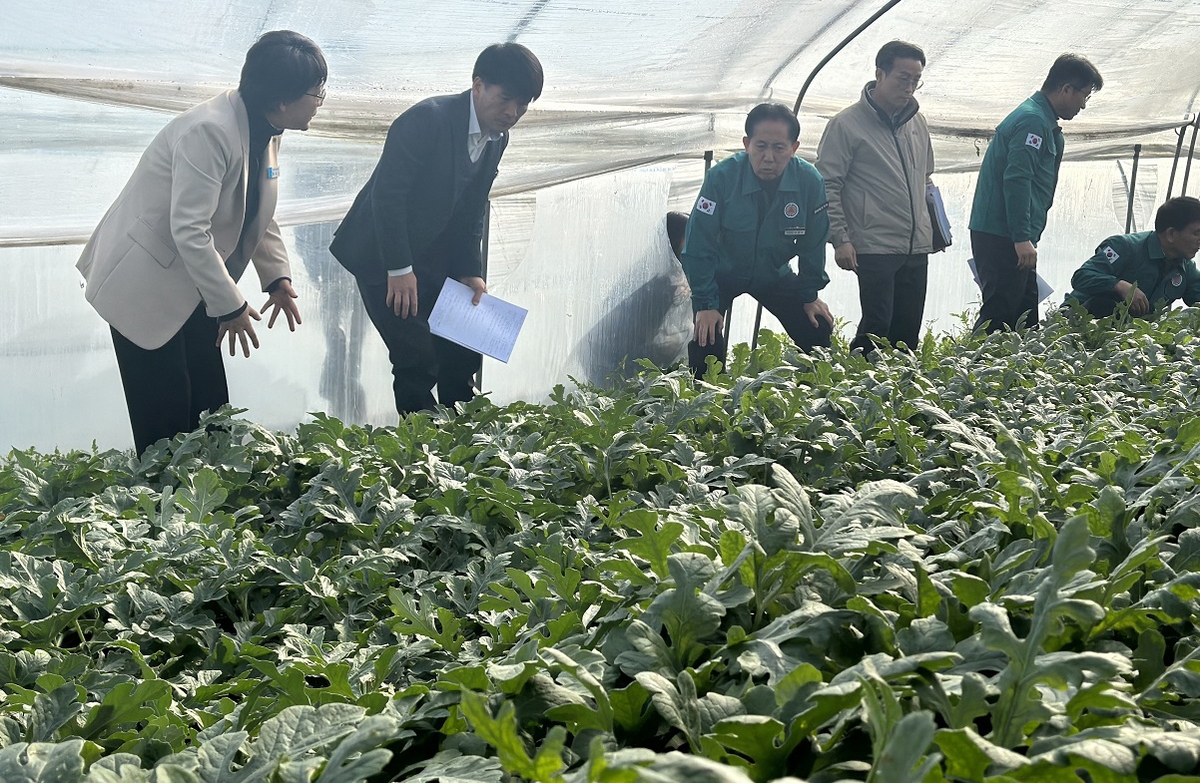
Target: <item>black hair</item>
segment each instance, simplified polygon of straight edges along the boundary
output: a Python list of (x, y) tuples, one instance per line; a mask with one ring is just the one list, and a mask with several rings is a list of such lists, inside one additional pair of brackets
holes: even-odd
[(542, 93), (544, 78), (542, 66), (537, 57), (525, 46), (515, 43), (497, 43), (489, 46), (482, 51), (475, 62), (472, 78), (479, 78), (487, 85), (497, 85), (510, 95), (531, 102), (535, 101)]
[(788, 107), (778, 103), (763, 103), (755, 107), (748, 113), (745, 123), (745, 133), (748, 138), (753, 137), (755, 129), (761, 122), (774, 121), (784, 122), (789, 128), (789, 137), (792, 142), (796, 142), (799, 136), (800, 128), (798, 119)]
[(677, 258), (679, 257), (684, 240), (687, 225), (690, 216), (682, 212), (672, 211), (667, 213), (666, 220), (666, 229), (669, 241), (674, 252)]
[(326, 61), (319, 47), (308, 37), (289, 30), (278, 30), (265, 33), (249, 48), (242, 70), (238, 90), (247, 105), (261, 111), (271, 110), (282, 104), (297, 100), (316, 85), (323, 84), (329, 75)]
[(1194, 197), (1180, 196), (1168, 200), (1157, 210), (1155, 218), (1155, 229), (1159, 232), (1164, 232), (1168, 229), (1183, 230), (1192, 224), (1200, 222), (1200, 200)]
[(926, 63), (926, 58), (922, 49), (916, 45), (899, 40), (893, 40), (883, 45), (875, 57), (875, 65), (886, 74), (890, 73), (897, 59), (913, 59), (919, 61), (923, 67)]
[(1067, 53), (1059, 56), (1053, 64), (1041, 88), (1042, 93), (1048, 95), (1056, 92), (1064, 86), (1069, 85), (1080, 91), (1088, 89), (1099, 91), (1103, 86), (1103, 79), (1097, 68), (1088, 60), (1080, 55)]

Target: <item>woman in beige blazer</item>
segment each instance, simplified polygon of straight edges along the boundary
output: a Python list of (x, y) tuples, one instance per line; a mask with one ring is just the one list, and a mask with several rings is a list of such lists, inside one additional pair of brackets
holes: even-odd
[(309, 38), (289, 30), (265, 33), (248, 51), (238, 89), (225, 92), (179, 115), (160, 132), (145, 151), (130, 180), (93, 233), (76, 266), (86, 280), (86, 298), (110, 325), (138, 454), (157, 441), (196, 428), (201, 413), (229, 402), (220, 346), (227, 339), (231, 357), (239, 341), (245, 357), (259, 345), (252, 322), (262, 318), (237, 289), (237, 281), (252, 262), (271, 309), (269, 328), (283, 312), (292, 331), (300, 321), (287, 255), (274, 218), (280, 172), (277, 160), (280, 134), (286, 129), (305, 130), (323, 101), (327, 67), (321, 50)]

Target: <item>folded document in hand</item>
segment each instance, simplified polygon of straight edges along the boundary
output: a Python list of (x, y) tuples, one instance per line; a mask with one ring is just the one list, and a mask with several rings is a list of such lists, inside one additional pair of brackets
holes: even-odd
[(455, 280), (447, 278), (429, 317), (430, 331), (434, 334), (469, 349), (507, 363), (528, 313), (525, 309), (485, 293), (478, 305), (472, 305), (473, 293), (471, 288)]

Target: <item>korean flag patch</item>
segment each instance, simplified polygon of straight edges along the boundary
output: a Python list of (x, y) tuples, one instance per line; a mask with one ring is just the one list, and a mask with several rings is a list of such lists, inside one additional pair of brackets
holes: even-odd
[(715, 202), (700, 195), (696, 207), (697, 211), (710, 215), (714, 215), (716, 206)]
[(1105, 246), (1101, 252), (1109, 262), (1115, 262), (1119, 258), (1119, 254), (1110, 246)]
[(1042, 148), (1043, 138), (1033, 133), (1028, 133), (1025, 144), (1039, 151)]

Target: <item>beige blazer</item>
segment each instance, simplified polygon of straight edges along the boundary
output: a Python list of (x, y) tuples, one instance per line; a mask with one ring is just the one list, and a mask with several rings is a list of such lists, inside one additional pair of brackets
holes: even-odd
[[(219, 317), (237, 311), (246, 301), (235, 283), (252, 260), (263, 287), (290, 273), (286, 251), (273, 216), (278, 196), (278, 136), (273, 136), (263, 157), (258, 213), (245, 216), (249, 134), (248, 114), (239, 93), (233, 89), (188, 110), (170, 122), (149, 145), (126, 186), (95, 229), (76, 266), (86, 281), (86, 298), (108, 323), (132, 342), (146, 350), (160, 347), (176, 334), (202, 300), (209, 316)], [(249, 221), (243, 242), (239, 245), (244, 220)]]

